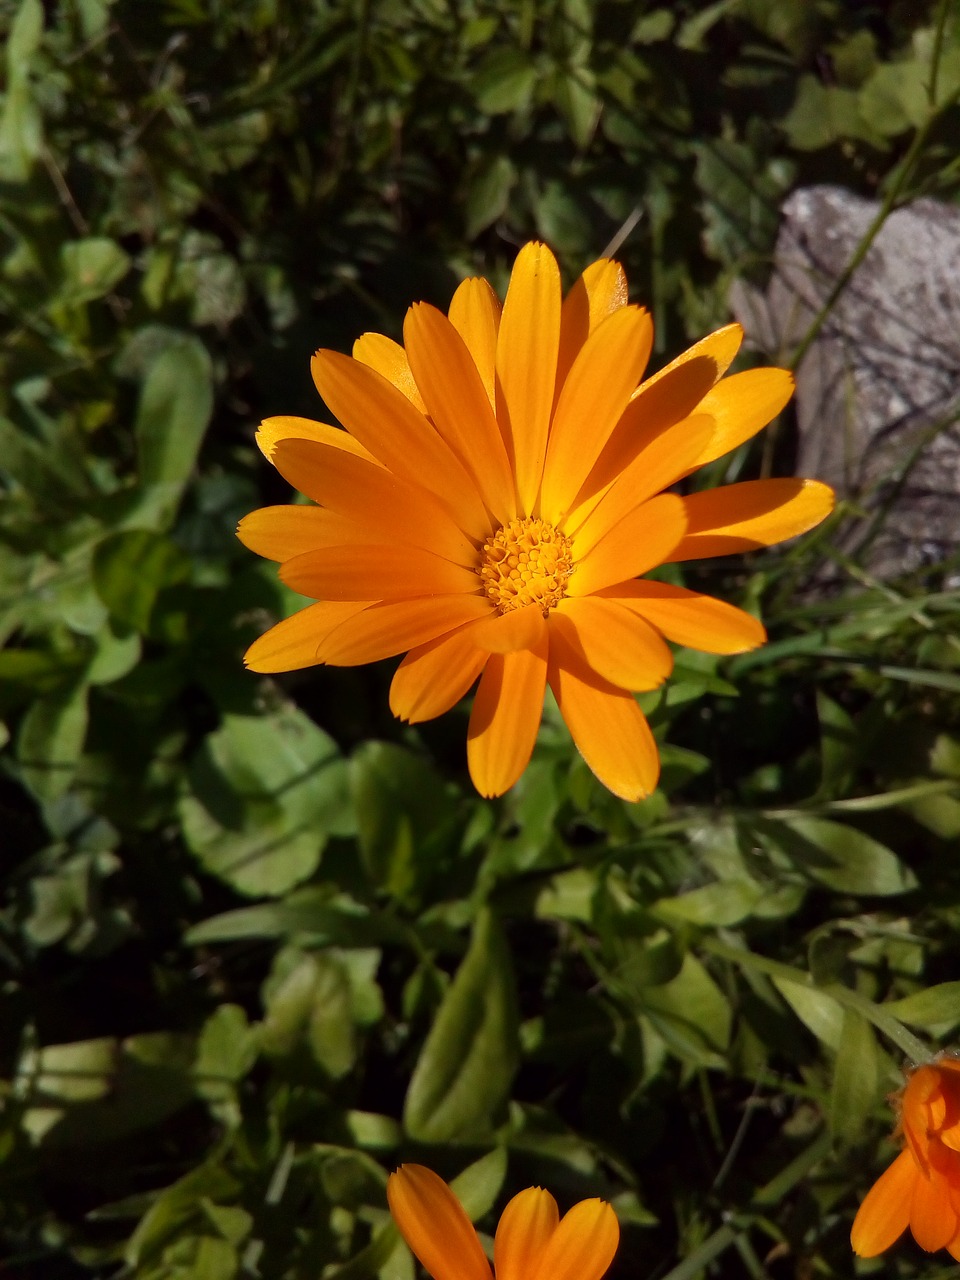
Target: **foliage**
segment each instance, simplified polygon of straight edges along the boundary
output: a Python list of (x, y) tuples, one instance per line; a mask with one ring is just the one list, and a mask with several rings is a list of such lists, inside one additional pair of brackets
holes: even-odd
[[(533, 767), (500, 804), (479, 800), (466, 783), (461, 712), (413, 732), (386, 713), (388, 666), (261, 680), (241, 668), (244, 644), (297, 603), (232, 537), (236, 519), (261, 500), (286, 501), (254, 451), (251, 426), (271, 412), (316, 414), (307, 358), (373, 327), (395, 334), (411, 299), (446, 302), (458, 278), (477, 269), (502, 281), (517, 242), (537, 234), (557, 248), (570, 278), (630, 226), (618, 253), (657, 321), (658, 360), (724, 318), (729, 280), (764, 272), (784, 192), (803, 181), (838, 181), (870, 194), (956, 193), (960, 28), (926, 5), (849, 6), (830, 0), (641, 6), (621, 0), (244, 1), (206, 6), (197, 0), (18, 0), (5, 8), (6, 68), (0, 122), (1, 304), (9, 334), (0, 358), (0, 810), (4, 857), (0, 1174), (6, 1251), (17, 1276), (413, 1277), (384, 1206), (385, 1173), (414, 1157), (449, 1175), (477, 1218), (513, 1188), (542, 1181), (566, 1204), (587, 1193), (610, 1196), (627, 1231), (617, 1268), (693, 1276), (733, 1246), (751, 1275), (787, 1253), (795, 1270), (851, 1274), (847, 1232), (864, 1166), (874, 1162), (901, 1061), (956, 1032), (960, 822), (960, 596), (944, 568), (895, 583), (808, 590), (825, 561), (847, 570), (827, 531), (783, 553), (686, 576), (762, 609), (773, 643), (724, 663), (682, 651), (668, 689), (643, 698), (663, 747), (663, 786), (646, 803), (627, 807), (597, 787), (549, 706)], [(719, 463), (715, 480), (751, 472), (752, 452)]]

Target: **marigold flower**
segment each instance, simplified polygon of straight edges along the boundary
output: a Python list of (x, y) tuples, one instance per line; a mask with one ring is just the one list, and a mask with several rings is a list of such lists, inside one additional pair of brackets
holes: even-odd
[(903, 1138), (904, 1148), (873, 1186), (858, 1210), (850, 1235), (854, 1252), (863, 1257), (874, 1257), (891, 1247), (908, 1226), (919, 1246), (930, 1252), (945, 1248), (960, 1261), (960, 1057), (944, 1054), (910, 1072), (905, 1088), (894, 1099), (900, 1116), (895, 1136)]
[(466, 279), (456, 290), (448, 313), (417, 303), (406, 314), (403, 346), (371, 332), (356, 341), (352, 358), (322, 349), (311, 362), (317, 390), (346, 430), (304, 419), (274, 416), (261, 425), (257, 442), (282, 475), (316, 504), (261, 508), (240, 522), (239, 537), (255, 552), (280, 562), (283, 582), (317, 601), (260, 636), (245, 655), (250, 669), (275, 673), (316, 664), (357, 665), (407, 652), (391, 683), (390, 709), (407, 722), (425, 721), (447, 711), (479, 680), (468, 731), (468, 764), (481, 794), (500, 795), (518, 780), (532, 754), (548, 683), (586, 764), (611, 791), (631, 801), (651, 793), (660, 772), (656, 745), (632, 692), (657, 688), (673, 667), (667, 640), (722, 655), (750, 650), (766, 639), (762, 623), (728, 603), (641, 576), (659, 565), (763, 547), (808, 530), (831, 511), (834, 496), (826, 485), (802, 479), (756, 480), (684, 497), (661, 491), (750, 438), (779, 412), (792, 393), (792, 376), (783, 369), (754, 369), (721, 380), (740, 345), (743, 330), (733, 323), (708, 336), (648, 380), (641, 382), (653, 340), (649, 313), (628, 303), (625, 273), (610, 259), (593, 263), (563, 300), (558, 265), (547, 247), (531, 242), (517, 256), (504, 305), (482, 278)]
[[(494, 1268), (496, 1280), (600, 1280), (610, 1265), (619, 1243), (619, 1225), (611, 1205), (597, 1198), (576, 1203), (561, 1219), (553, 1195), (538, 1187), (530, 1187), (513, 1197), (504, 1210), (495, 1233)], [(450, 1187), (427, 1167), (407, 1163), (388, 1178), (387, 1194), (390, 1210), (404, 1240), (434, 1280), (491, 1280), (491, 1268), (470, 1220)]]

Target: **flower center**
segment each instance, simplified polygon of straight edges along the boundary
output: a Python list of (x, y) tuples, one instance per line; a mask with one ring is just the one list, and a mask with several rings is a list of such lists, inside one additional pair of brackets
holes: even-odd
[(482, 548), (479, 572), (485, 593), (501, 614), (533, 603), (542, 609), (544, 616), (564, 598), (568, 579), (575, 569), (570, 541), (549, 523), (537, 518), (525, 518), (510, 521), (487, 539)]

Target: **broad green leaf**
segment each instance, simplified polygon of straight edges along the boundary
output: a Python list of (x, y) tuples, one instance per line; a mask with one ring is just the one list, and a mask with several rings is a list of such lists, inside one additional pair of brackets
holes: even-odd
[(923, 1027), (948, 1027), (960, 1024), (960, 980), (942, 983), (882, 1005), (882, 1009), (900, 1021)]
[(451, 1181), (450, 1185), (471, 1221), (477, 1221), (492, 1209), (501, 1190), (507, 1170), (507, 1150), (502, 1147), (497, 1147), (467, 1167)]
[(36, 699), (22, 720), (17, 740), (17, 757), (23, 781), (34, 795), (43, 800), (50, 800), (64, 793), (73, 781), (80, 759), (88, 727), (88, 689), (84, 683), (76, 683)]
[(518, 1061), (518, 1019), (514, 978), (505, 939), (493, 913), (486, 907), (477, 918), (469, 948), (444, 998), (417, 1061), (404, 1103), (404, 1126), (411, 1137), (427, 1143), (483, 1138), (496, 1124), (507, 1098)]
[(554, 101), (565, 121), (571, 137), (577, 147), (582, 150), (586, 149), (593, 136), (601, 112), (601, 102), (596, 92), (593, 74), (585, 68), (579, 67), (569, 71), (558, 71), (553, 95)]
[(764, 897), (767, 892), (763, 885), (751, 880), (732, 880), (702, 887), (672, 898), (661, 898), (653, 904), (653, 908), (659, 915), (708, 927), (720, 927), (736, 924), (753, 913), (753, 909)]
[(288, 708), (267, 716), (226, 715), (220, 728), (210, 735), (189, 770), (190, 792), (180, 800), (180, 816), (186, 841), (208, 871), (223, 879), (241, 894), (280, 896), (314, 872), (329, 834), (350, 829), (345, 821), (346, 767), (332, 740), (301, 712)]
[(822, 818), (795, 814), (775, 823), (767, 821), (757, 824), (757, 830), (779, 847), (793, 863), (814, 879), (836, 891), (866, 896), (890, 896), (907, 892), (916, 886), (916, 878), (888, 847), (850, 826)]
[(863, 1017), (849, 1009), (844, 1010), (830, 1096), (829, 1119), (831, 1132), (836, 1140), (845, 1146), (854, 1146), (861, 1142), (868, 1125), (868, 1121), (879, 1094), (880, 1072), (876, 1039), (873, 1029)]
[(256, 1032), (250, 1027), (245, 1011), (236, 1004), (223, 1004), (218, 1006), (205, 1023), (199, 1038), (193, 1071), (198, 1095), (213, 1103), (232, 1097), (235, 1085), (247, 1075), (256, 1061), (258, 1049)]
[(803, 985), (775, 975), (772, 980), (781, 995), (800, 1020), (816, 1038), (834, 1050), (838, 1050), (842, 1033), (844, 1013), (843, 1007), (831, 996), (813, 986)]
[(651, 987), (642, 991), (640, 1001), (643, 1011), (672, 1050), (681, 1057), (701, 1065), (717, 1065), (721, 1060), (718, 1056), (729, 1044), (732, 1020), (730, 1006), (725, 996), (700, 961), (688, 953), (677, 976), (664, 985)]
[(182, 550), (166, 536), (146, 530), (131, 530), (108, 535), (96, 548), (93, 559), (93, 582), (101, 599), (117, 622), (142, 634), (148, 634), (157, 597), (165, 588), (184, 582), (191, 573), (191, 562)]
[(349, 978), (340, 962), (332, 955), (303, 953), (291, 949), (278, 955), (274, 971), (265, 987), (267, 1009), (260, 1035), (261, 1046), (270, 1054), (290, 1055), (304, 1042), (320, 1066), (332, 1077), (339, 1078), (352, 1068), (356, 1055), (356, 1040)]
[(211, 1161), (192, 1170), (176, 1182), (164, 1189), (136, 1227), (124, 1250), (124, 1259), (131, 1269), (143, 1268), (158, 1256), (166, 1244), (177, 1237), (190, 1223), (205, 1213), (205, 1204), (211, 1201), (216, 1202), (234, 1197), (240, 1186), (233, 1177)]
[(468, 239), (472, 239), (495, 222), (505, 213), (511, 192), (517, 180), (517, 173), (511, 160), (506, 155), (495, 155), (485, 158), (472, 173), (466, 193), (465, 212), (465, 233)]
[(193, 471), (202, 441), (213, 410), (213, 389), (210, 357), (202, 343), (194, 337), (182, 337), (159, 355), (150, 368), (143, 386), (134, 427), (139, 455), (139, 473), (142, 497), (136, 509), (136, 523), (164, 527), (173, 516), (184, 488)]
[(40, 0), (21, 0), (9, 31), (6, 50), (7, 76), (0, 125), (0, 177), (11, 182), (23, 182), (28, 178), (33, 161), (40, 155), (43, 143), (43, 128), (41, 115), (33, 95), (30, 79), (31, 64), (42, 40), (44, 24), (44, 10)]
[(475, 75), (471, 86), (480, 110), (491, 115), (511, 112), (525, 107), (529, 104), (538, 76), (537, 70), (527, 55), (518, 49), (508, 48), (498, 48), (488, 55)]
[(184, 937), (188, 945), (199, 946), (251, 938), (290, 938), (296, 936), (306, 938), (314, 946), (366, 947), (377, 943), (400, 940), (405, 936), (405, 927), (384, 915), (372, 915), (369, 910), (346, 897), (334, 899), (327, 888), (308, 887), (289, 894), (279, 901), (260, 904), (223, 913), (194, 926)]
[(61, 258), (64, 281), (64, 289), (59, 301), (72, 305), (89, 302), (105, 295), (126, 275), (131, 266), (130, 258), (115, 241), (104, 237), (91, 237), (68, 242), (61, 247)]

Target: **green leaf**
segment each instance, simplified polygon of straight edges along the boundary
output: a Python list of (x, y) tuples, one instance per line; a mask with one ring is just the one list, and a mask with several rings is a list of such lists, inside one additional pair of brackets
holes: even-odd
[(818, 795), (832, 796), (840, 794), (858, 760), (858, 737), (856, 728), (850, 716), (834, 701), (818, 689), (817, 694), (817, 706), (821, 737), (821, 779)]
[(564, 119), (571, 137), (577, 147), (582, 150), (587, 148), (594, 134), (601, 110), (601, 102), (595, 90), (594, 76), (583, 67), (566, 72), (558, 72), (553, 97), (557, 107)]
[(505, 939), (493, 913), (485, 907), (478, 916), (468, 950), (442, 1002), (417, 1061), (404, 1104), (403, 1122), (410, 1136), (425, 1143), (483, 1139), (495, 1125), (506, 1101), (519, 1059), (518, 1024), (514, 978)]
[(91, 237), (65, 243), (61, 248), (61, 260), (64, 279), (64, 288), (59, 301), (73, 305), (89, 302), (105, 295), (126, 275), (131, 266), (131, 260), (124, 250), (113, 240), (103, 237)]
[(144, 1267), (158, 1256), (167, 1243), (182, 1233), (189, 1224), (205, 1213), (206, 1202), (225, 1200), (236, 1195), (239, 1185), (233, 1177), (211, 1162), (194, 1169), (160, 1193), (155, 1202), (141, 1220), (131, 1236), (124, 1251), (124, 1259), (132, 1271)]
[(702, 887), (672, 898), (660, 899), (653, 904), (653, 908), (660, 916), (708, 927), (719, 927), (733, 925), (751, 915), (754, 908), (768, 892), (764, 886), (752, 880), (733, 880)]
[(843, 1015), (829, 1104), (829, 1125), (835, 1140), (845, 1146), (854, 1146), (862, 1142), (869, 1118), (879, 1094), (880, 1068), (876, 1039), (873, 1029), (863, 1017), (847, 1008)]
[(236, 1004), (222, 1004), (213, 1012), (204, 1025), (199, 1038), (193, 1071), (198, 1095), (210, 1103), (218, 1103), (233, 1097), (235, 1085), (247, 1075), (255, 1063), (258, 1052), (257, 1034), (249, 1025), (245, 1011)]
[(191, 573), (191, 561), (177, 545), (164, 535), (146, 530), (131, 530), (108, 535), (96, 548), (93, 559), (93, 581), (99, 596), (117, 622), (144, 635), (149, 634), (157, 598), (164, 589), (185, 581)]
[(143, 496), (136, 510), (136, 523), (164, 527), (173, 516), (184, 488), (193, 471), (202, 441), (213, 410), (213, 392), (211, 362), (207, 350), (197, 338), (183, 337), (160, 354), (150, 368), (143, 386), (134, 427), (138, 447), (140, 484)]
[(937, 1027), (945, 1030), (960, 1023), (960, 980), (938, 984), (894, 1001), (883, 1003), (882, 1009), (900, 1021), (923, 1027)]
[(493, 1208), (502, 1187), (507, 1172), (507, 1150), (499, 1146), (471, 1164), (453, 1179), (450, 1185), (471, 1221), (476, 1222)]
[(717, 1065), (720, 1060), (717, 1054), (729, 1045), (732, 1017), (728, 1001), (700, 961), (688, 953), (684, 958), (680, 971), (669, 983), (645, 989), (641, 997), (641, 1007), (658, 1032), (678, 1055), (700, 1065)]
[(47, 801), (63, 794), (69, 788), (79, 764), (88, 726), (88, 691), (85, 683), (75, 683), (38, 699), (28, 709), (21, 724), (17, 741), (17, 757), (23, 782), (37, 798)]
[(30, 80), (31, 65), (42, 40), (44, 25), (44, 10), (40, 0), (22, 0), (9, 31), (6, 54), (7, 69), (6, 86), (0, 123), (0, 177), (14, 183), (27, 180), (34, 160), (40, 155), (43, 144), (42, 117), (33, 96)]
[(496, 221), (506, 212), (510, 194), (517, 181), (517, 172), (512, 162), (506, 155), (492, 155), (484, 158), (471, 175), (466, 191), (465, 214), (466, 221), (465, 232), (468, 239), (473, 238)]
[(758, 825), (758, 830), (771, 837), (786, 854), (811, 877), (837, 891), (859, 895), (890, 896), (907, 892), (916, 887), (916, 878), (888, 847), (852, 827), (826, 819), (797, 814), (775, 823), (765, 822)]
[(812, 986), (804, 985), (773, 975), (772, 981), (784, 999), (803, 1024), (811, 1031), (816, 1038), (834, 1050), (838, 1050), (842, 1033), (844, 1014), (843, 1008), (834, 998)]
[(267, 717), (227, 715), (220, 729), (210, 735), (189, 768), (190, 791), (180, 802), (180, 816), (186, 842), (207, 870), (226, 881), (241, 894), (280, 896), (314, 872), (330, 833), (345, 830), (346, 766), (331, 739), (300, 711), (286, 708)]
[(351, 989), (346, 973), (335, 957), (322, 954), (309, 955), (291, 949), (278, 955), (273, 975), (266, 985), (267, 1011), (261, 1031), (261, 1045), (270, 1054), (289, 1055), (304, 1041), (318, 1064), (333, 1078), (340, 1078), (353, 1066), (356, 1056), (356, 1040), (351, 1004)]
[(781, 123), (792, 145), (799, 151), (817, 150), (846, 139), (859, 139), (878, 144), (882, 141), (877, 132), (860, 113), (860, 97), (857, 91), (836, 86), (826, 86), (814, 75), (807, 73), (800, 77), (795, 101), (790, 111)]
[(537, 80), (537, 71), (526, 54), (517, 49), (498, 48), (487, 56), (474, 78), (472, 88), (478, 106), (483, 113), (493, 115), (511, 112), (528, 106)]

